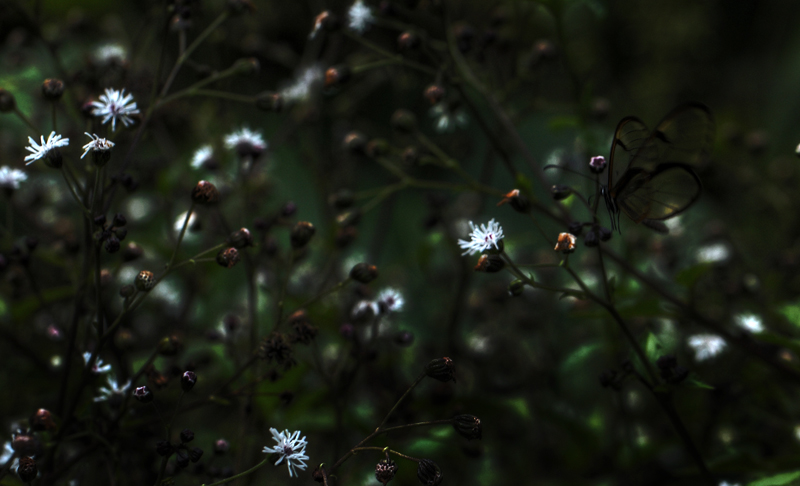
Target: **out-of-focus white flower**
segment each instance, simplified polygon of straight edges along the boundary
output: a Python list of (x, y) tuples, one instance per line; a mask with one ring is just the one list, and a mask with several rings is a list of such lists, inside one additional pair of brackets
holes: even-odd
[[(98, 356), (91, 368), (91, 372), (95, 374), (100, 374), (108, 372), (111, 370), (111, 364), (106, 364), (104, 365), (102, 360)], [(83, 357), (86, 366), (89, 366), (89, 362), (91, 358), (92, 353), (90, 352), (83, 353)]]
[(309, 98), (314, 89), (320, 86), (324, 78), (324, 74), (321, 68), (315, 65), (307, 68), (302, 72), (292, 84), (282, 90), (281, 94), (286, 101), (300, 102), (305, 101)]
[(433, 106), (429, 112), (429, 116), (436, 119), (435, 128), (439, 133), (450, 132), (454, 131), (457, 127), (466, 127), (468, 120), (467, 114), (461, 108), (452, 106), (448, 101), (442, 101)]
[(688, 340), (688, 344), (695, 350), (695, 359), (698, 361), (702, 361), (713, 357), (717, 355), (725, 348), (727, 344), (724, 339), (718, 336), (710, 334), (702, 334), (700, 335), (691, 336)]
[(376, 302), (366, 300), (362, 300), (357, 303), (353, 308), (351, 312), (351, 316), (356, 319), (363, 318), (367, 317), (367, 314), (370, 313), (374, 316), (376, 316), (381, 312)]
[(14, 190), (19, 188), (21, 182), (27, 180), (27, 174), (20, 170), (11, 168), (7, 166), (0, 167), (0, 188), (5, 189), (10, 189)]
[(11, 441), (7, 441), (4, 445), (2, 455), (0, 455), (0, 466), (5, 464), (11, 458), (15, 451), (13, 450)]
[(33, 162), (46, 156), (50, 150), (60, 147), (66, 146), (70, 143), (68, 138), (62, 139), (62, 135), (57, 135), (55, 131), (52, 131), (48, 137), (47, 141), (45, 141), (43, 135), (40, 138), (41, 145), (36, 143), (34, 139), (28, 137), (29, 144), (31, 145), (25, 148), (32, 154), (25, 157), (24, 160), (29, 165)]
[(196, 169), (200, 169), (206, 163), (212, 159), (213, 153), (213, 149), (211, 145), (203, 145), (194, 152), (192, 159), (190, 164), (192, 168)]
[(108, 387), (99, 388), (100, 396), (94, 398), (94, 402), (106, 401), (115, 396), (123, 396), (129, 388), (131, 384), (130, 380), (121, 386), (116, 379), (109, 375), (107, 379)]
[(250, 130), (248, 127), (244, 127), (239, 130), (225, 136), (224, 141), (226, 147), (230, 149), (235, 149), (238, 153), (243, 154), (257, 155), (264, 151), (267, 147), (267, 142), (265, 142), (261, 133)]
[(711, 263), (725, 261), (730, 257), (730, 248), (725, 243), (715, 243), (700, 248), (697, 252), (696, 257), (699, 262), (706, 263)]
[(742, 314), (735, 317), (735, 320), (739, 326), (751, 332), (755, 333), (759, 333), (764, 331), (762, 320), (759, 316), (752, 314)]
[[(183, 227), (188, 211), (183, 211), (185, 212), (181, 213), (175, 221), (173, 228), (176, 233), (180, 233)], [(193, 211), (187, 223), (187, 230), (193, 227), (197, 221), (196, 217), (196, 213)]]
[(270, 428), (273, 438), (278, 443), (273, 447), (269, 447), (265, 446), (262, 452), (278, 454), (280, 456), (274, 465), (278, 465), (285, 460), (291, 478), (297, 475), (295, 468), (305, 470), (307, 466), (304, 461), (310, 458), (305, 454), (305, 450), (307, 443), (305, 436), (300, 440), (299, 437), (301, 432), (299, 430), (290, 434), (288, 430), (281, 432), (274, 428)]
[(102, 64), (124, 64), (127, 60), (127, 53), (125, 48), (118, 44), (106, 44), (97, 48), (94, 53), (94, 58), (97, 63)]
[(134, 123), (130, 116), (131, 115), (139, 113), (136, 102), (133, 102), (133, 95), (129, 93), (128, 95), (124, 95), (124, 89), (118, 91), (111, 88), (105, 88), (105, 94), (100, 95), (100, 101), (96, 101), (91, 103), (94, 108), (92, 115), (103, 117), (102, 124), (106, 124), (110, 119), (112, 122), (112, 131), (114, 131), (118, 118), (126, 127)]
[(398, 290), (392, 288), (388, 288), (381, 291), (378, 295), (375, 302), (382, 313), (399, 312), (403, 307), (404, 303), (404, 299)]
[(348, 11), (348, 27), (357, 33), (362, 34), (369, 29), (370, 25), (374, 22), (374, 17), (369, 7), (364, 4), (363, 0), (356, 0), (351, 6)]
[(91, 151), (100, 152), (109, 151), (115, 144), (107, 139), (99, 137), (98, 135), (85, 132), (85, 134), (93, 140), (83, 146), (84, 152), (80, 159), (82, 159)]
[(471, 230), (470, 241), (463, 240), (459, 239), (458, 243), (461, 248), (465, 250), (463, 255), (478, 253), (482, 252), (493, 247), (499, 250), (498, 241), (503, 238), (503, 231), (500, 225), (493, 218), (487, 225), (475, 226), (471, 220), (469, 223)]

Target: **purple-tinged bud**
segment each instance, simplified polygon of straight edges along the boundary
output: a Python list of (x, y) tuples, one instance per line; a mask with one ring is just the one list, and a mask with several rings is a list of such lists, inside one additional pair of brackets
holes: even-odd
[(181, 387), (184, 392), (189, 392), (196, 385), (197, 381), (197, 376), (195, 372), (191, 371), (187, 371), (182, 374), (181, 380)]
[(145, 385), (145, 386), (138, 387), (134, 390), (133, 395), (139, 402), (144, 403), (149, 403), (154, 400), (154, 396), (152, 392), (149, 387)]
[(159, 456), (166, 457), (170, 456), (174, 451), (174, 446), (165, 440), (161, 440), (156, 443), (156, 451)]
[(31, 427), (34, 431), (40, 431), (47, 430), (52, 431), (56, 429), (57, 427), (52, 417), (51, 412), (43, 408), (39, 408), (30, 419)]
[(396, 474), (397, 470), (397, 464), (392, 460), (388, 458), (379, 461), (376, 466), (375, 471), (375, 476), (378, 481), (384, 485), (385, 485), (393, 479)]
[(180, 439), (182, 443), (187, 443), (191, 442), (194, 438), (194, 432), (189, 429), (185, 429), (180, 432)]
[(182, 450), (178, 450), (176, 453), (176, 464), (181, 468), (187, 468), (190, 462), (189, 454)]
[(605, 157), (601, 156), (594, 156), (590, 159), (589, 166), (591, 172), (598, 174), (602, 173), (606, 167), (607, 163)]
[(225, 439), (221, 438), (214, 442), (213, 450), (215, 454), (221, 455), (227, 453), (230, 448), (230, 444)]
[(220, 196), (219, 192), (215, 186), (211, 182), (201, 180), (197, 184), (193, 190), (192, 189), (191, 197), (193, 201), (198, 204), (214, 204), (219, 202)]
[(190, 458), (192, 463), (197, 463), (201, 458), (204, 452), (203, 450), (198, 447), (194, 447), (188, 451)]
[(226, 249), (221, 250), (217, 255), (216, 260), (219, 265), (226, 268), (231, 268), (237, 264), (240, 260), (240, 256), (238, 251), (235, 247), (231, 247)]

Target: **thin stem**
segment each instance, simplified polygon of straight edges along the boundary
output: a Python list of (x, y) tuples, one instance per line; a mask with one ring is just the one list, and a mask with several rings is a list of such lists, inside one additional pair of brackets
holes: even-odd
[(170, 260), (167, 267), (168, 268), (172, 267), (176, 258), (178, 250), (185, 235), (191, 215), (192, 215), (195, 205), (193, 201), (190, 207), (186, 214), (183, 225), (174, 249)]
[(370, 446), (368, 447), (358, 447), (353, 449), (354, 452), (367, 451), (378, 451), (385, 452), (419, 463), (420, 459), (412, 457), (390, 449), (383, 447), (378, 447)]
[(62, 166), (61, 171), (64, 178), (65, 182), (71, 193), (73, 197), (78, 204), (80, 208), (86, 216), (91, 217), (91, 213), (89, 209), (85, 207), (81, 199), (76, 192), (71, 183), (64, 168), (66, 166)]
[(57, 131), (57, 116), (56, 103), (52, 101), (51, 105), (52, 123), (52, 129), (53, 131)]
[(324, 291), (300, 305), (298, 309), (304, 308), (320, 300), (326, 296), (338, 291), (353, 280), (349, 277), (344, 280), (338, 283), (329, 289)]
[(294, 249), (292, 248), (289, 252), (289, 257), (286, 269), (286, 273), (280, 285), (276, 319), (274, 329), (275, 331), (280, 326), (282, 319), (285, 295), (291, 275), (291, 271), (294, 261)]
[(377, 433), (381, 428), (388, 420), (401, 403), (406, 397), (422, 380), (427, 374), (423, 371), (411, 385), (398, 400), (392, 408), (387, 414), (377, 428), (376, 427), (375, 433)]
[(20, 111), (18, 107), (14, 106), (14, 112), (32, 131), (36, 134), (41, 134), (34, 124)]
[(251, 104), (256, 101), (256, 97), (249, 95), (244, 95), (216, 90), (202, 89), (191, 89), (187, 88), (187, 89), (165, 98), (159, 102), (158, 107), (164, 106), (166, 104), (177, 99), (185, 97), (200, 96), (210, 97)]
[(409, 67), (433, 76), (437, 74), (435, 70), (419, 63), (405, 58), (401, 55), (392, 53), (367, 40), (361, 36), (344, 29), (342, 31), (346, 36), (379, 54), (387, 58), (395, 60)]
[(248, 475), (267, 464), (269, 457), (267, 457), (252, 468), (245, 471), (241, 473), (227, 478), (213, 483), (205, 484), (205, 483), (201, 486), (219, 486), (230, 482), (241, 477)]

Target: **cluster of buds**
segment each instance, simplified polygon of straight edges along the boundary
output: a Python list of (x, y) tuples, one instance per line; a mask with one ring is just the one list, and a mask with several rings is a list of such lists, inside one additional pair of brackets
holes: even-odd
[(182, 469), (188, 467), (189, 463), (197, 463), (201, 458), (204, 452), (200, 447), (189, 447), (188, 444), (194, 440), (194, 433), (189, 429), (185, 429), (180, 432), (180, 443), (176, 444), (172, 444), (167, 440), (163, 440), (156, 443), (156, 453), (163, 457), (168, 457), (175, 453), (176, 457), (176, 463), (178, 467)]
[(114, 253), (120, 250), (120, 243), (127, 235), (127, 229), (126, 227), (127, 221), (124, 215), (117, 213), (110, 224), (108, 223), (105, 215), (99, 215), (94, 218), (94, 224), (100, 228), (94, 234), (95, 241), (99, 244), (104, 244), (105, 250), (109, 253)]
[(588, 247), (595, 247), (599, 245), (599, 242), (604, 242), (610, 240), (613, 234), (611, 230), (605, 227), (602, 227), (598, 225), (592, 225), (590, 230), (586, 234), (584, 237), (584, 244)]

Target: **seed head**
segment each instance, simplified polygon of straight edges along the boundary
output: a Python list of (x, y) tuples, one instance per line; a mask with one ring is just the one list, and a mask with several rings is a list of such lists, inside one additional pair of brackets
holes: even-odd
[(560, 251), (566, 254), (574, 252), (576, 244), (577, 238), (573, 235), (569, 233), (560, 233), (558, 236), (557, 242), (554, 249), (556, 251)]
[(378, 462), (375, 469), (375, 476), (378, 481), (385, 485), (393, 479), (397, 471), (397, 465), (392, 459), (387, 458)]

